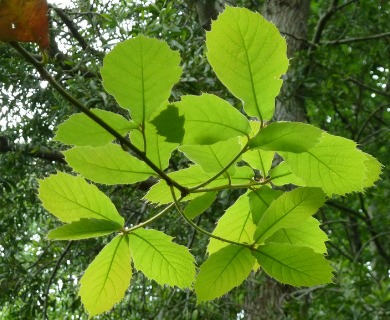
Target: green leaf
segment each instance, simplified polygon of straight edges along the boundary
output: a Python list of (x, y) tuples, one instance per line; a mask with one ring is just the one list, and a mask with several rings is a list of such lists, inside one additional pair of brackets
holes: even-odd
[[(167, 168), (169, 164), (169, 160), (171, 156), (172, 151), (176, 149), (178, 145), (177, 143), (170, 143), (165, 141), (165, 137), (158, 135), (156, 130), (154, 126), (150, 123), (146, 122), (143, 131), (137, 130), (132, 131), (130, 135), (131, 141), (137, 148), (145, 152), (145, 154), (159, 169), (163, 170)], [(144, 147), (146, 142), (146, 148)]]
[(218, 77), (222, 82), (234, 95), (243, 100), (245, 112), (250, 116), (254, 116), (264, 120), (270, 120), (274, 112), (275, 98), (279, 93), (282, 84), (281, 75), (287, 71), (288, 65), (286, 41), (280, 34), (275, 25), (269, 22), (259, 14), (243, 8), (235, 8), (227, 6), (225, 10), (212, 25), (211, 31), (206, 34), (206, 43), (208, 50), (207, 56), (210, 63)]
[(257, 169), (258, 169), (263, 177), (267, 176), (268, 172), (271, 168), (272, 164), (275, 154), (275, 152), (271, 151), (264, 151), (259, 149), (257, 150), (249, 150), (245, 152), (242, 156), (242, 159), (249, 164), (252, 168)]
[(43, 203), (44, 208), (50, 212), (63, 222), (69, 223), (83, 218), (102, 219), (114, 221), (123, 226), (125, 220), (119, 214), (110, 199), (95, 186), (87, 183), (82, 177), (74, 176), (60, 172), (55, 175), (52, 175), (47, 178), (39, 181), (39, 197)]
[(183, 145), (209, 145), (235, 137), (248, 135), (251, 131), (249, 121), (236, 109), (226, 101), (216, 96), (209, 94), (203, 94), (200, 96), (192, 96), (194, 95), (183, 96), (181, 101), (169, 105), (162, 111), (151, 121), (157, 129), (158, 134), (164, 136), (168, 142), (172, 142), (179, 143)]
[(99, 147), (75, 147), (64, 152), (65, 158), (68, 163), (75, 171), (80, 173), (86, 178), (98, 183), (109, 184), (130, 184), (148, 179), (151, 176), (155, 175), (154, 171), (142, 161), (138, 159), (126, 152), (118, 145), (110, 143)]
[(121, 107), (129, 110), (132, 118), (135, 122), (143, 124), (160, 105), (169, 98), (173, 86), (180, 78), (182, 70), (179, 66), (180, 60), (180, 56), (178, 52), (172, 51), (166, 43), (155, 39), (147, 38), (143, 36), (137, 36), (137, 37), (127, 40), (116, 45), (112, 51), (105, 56), (101, 72), (104, 88), (113, 95)]
[(151, 229), (147, 230), (139, 228), (129, 234), (131, 255), (136, 269), (141, 271), (149, 278), (154, 280), (161, 285), (167, 284), (171, 286), (176, 286), (180, 288), (190, 288), (195, 278), (195, 271), (194, 258), (186, 247), (173, 243), (171, 237), (159, 231)]
[[(182, 185), (189, 188), (195, 187), (212, 178), (216, 173), (205, 173), (199, 165), (193, 165), (188, 168), (179, 170), (168, 174), (169, 178), (170, 177)], [(207, 185), (207, 188), (215, 188), (225, 186), (228, 188), (235, 185), (249, 184), (252, 180), (254, 174), (252, 169), (248, 167), (237, 167), (234, 174), (230, 176), (229, 180), (224, 174), (215, 179)], [(165, 181), (161, 180), (158, 183), (152, 186), (144, 198), (150, 202), (162, 205), (173, 202), (170, 188)], [(199, 197), (204, 193), (198, 192), (200, 193), (192, 193), (185, 198), (185, 200), (190, 200)], [(180, 192), (175, 188), (175, 194), (178, 199), (180, 196)]]
[(126, 291), (130, 284), (132, 274), (130, 254), (128, 240), (127, 236), (117, 236), (108, 244), (107, 244), (88, 267), (80, 281), (81, 286), (79, 294), (86, 309), (89, 313), (90, 317), (100, 314), (111, 309), (117, 303), (123, 299)]
[(343, 195), (350, 192), (359, 191), (363, 191), (364, 182), (366, 178), (365, 163), (367, 159), (363, 152), (356, 148), (356, 143), (350, 140), (344, 138), (323, 133), (319, 143), (306, 152), (300, 153), (293, 153), (281, 152), (282, 156), (294, 175), (301, 178), (307, 186), (318, 187), (322, 188), (328, 195), (336, 194)]
[(99, 219), (87, 219), (83, 218), (78, 221), (75, 221), (52, 230), (50, 230), (47, 236), (48, 239), (65, 240), (77, 240), (97, 237), (106, 235), (110, 234), (115, 231), (119, 231), (123, 226), (114, 221)]
[(257, 227), (254, 237), (255, 242), (262, 243), (274, 233), (280, 229), (285, 228), (296, 228), (301, 225), (325, 203), (325, 195), (321, 189), (317, 188), (302, 187), (285, 193), (273, 201), (260, 220)]
[(209, 208), (215, 200), (217, 195), (216, 191), (212, 192), (209, 192), (205, 193), (201, 196), (190, 201), (188, 205), (186, 207), (184, 211), (184, 213), (188, 218), (193, 219), (201, 214)]
[(271, 242), (282, 243), (286, 243), (309, 248), (313, 249), (317, 253), (327, 253), (325, 242), (329, 240), (327, 235), (320, 228), (320, 224), (318, 220), (310, 216), (300, 227), (296, 228), (286, 229), (282, 229), (274, 233), (271, 237), (266, 240), (266, 244)]
[[(226, 210), (226, 211), (219, 220), (217, 225), (213, 232), (213, 235), (237, 242), (249, 244), (253, 242), (253, 235), (256, 229), (256, 225), (252, 222), (252, 214), (249, 202), (248, 193), (246, 193), (238, 198), (236, 202)], [(208, 254), (213, 254), (222, 248), (227, 246), (229, 244), (211, 237), (207, 250)]]
[(200, 266), (200, 270), (194, 285), (194, 288), (197, 295), (197, 302), (198, 304), (204, 301), (211, 300), (220, 297), (242, 283), (249, 275), (253, 268), (255, 260), (249, 249), (241, 246), (230, 245), (213, 254)]
[[(178, 149), (184, 153), (187, 158), (200, 165), (205, 172), (219, 172), (223, 169), (242, 151), (242, 147), (237, 138), (233, 138), (228, 140), (215, 143), (211, 145), (204, 145), (182, 146)], [(233, 174), (235, 170), (235, 166), (233, 163), (227, 171), (228, 173)], [(236, 162), (239, 160), (238, 158)]]
[(272, 189), (267, 186), (262, 186), (262, 187), (249, 193), (248, 195), (250, 207), (251, 208), (252, 216), (253, 223), (257, 225), (264, 214), (273, 201), (282, 195), (284, 193), (281, 191)]
[(289, 244), (270, 243), (259, 247), (256, 252), (253, 253), (259, 263), (268, 275), (274, 278), (279, 282), (296, 286), (313, 286), (332, 282), (332, 268), (322, 254), (316, 253), (311, 248), (302, 247)]
[[(73, 115), (63, 123), (59, 125), (54, 139), (70, 145), (85, 146), (99, 146), (107, 144), (116, 138), (83, 113), (79, 113)], [(138, 125), (125, 119), (125, 118), (120, 115), (107, 111), (96, 109), (90, 110), (101, 119), (103, 120), (119, 133), (124, 136), (131, 130), (137, 127)]]
[(364, 153), (365, 156), (367, 160), (364, 162), (365, 168), (365, 173), (366, 173), (364, 182), (363, 186), (366, 187), (364, 188), (374, 186), (376, 181), (380, 179), (380, 176), (382, 172), (382, 165), (377, 159), (370, 155), (366, 153)]
[(302, 179), (294, 175), (291, 171), (287, 164), (283, 161), (275, 167), (273, 168), (269, 171), (269, 175), (272, 180), (271, 181), (273, 185), (278, 186), (282, 186), (288, 184), (293, 184), (297, 186), (305, 186), (305, 184)]
[(284, 151), (297, 153), (304, 152), (315, 145), (319, 140), (323, 131), (320, 129), (311, 125), (298, 122), (276, 122), (271, 124), (260, 130), (258, 134), (250, 141), (249, 146), (252, 149), (258, 148), (265, 151)]

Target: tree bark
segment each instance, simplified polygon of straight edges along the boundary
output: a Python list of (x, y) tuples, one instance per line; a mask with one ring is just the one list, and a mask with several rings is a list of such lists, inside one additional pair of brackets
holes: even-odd
[(287, 44), (288, 45), (287, 54), (290, 59), (290, 68), (287, 74), (283, 77), (284, 83), (279, 96), (276, 101), (275, 120), (298, 121), (307, 122), (307, 117), (305, 105), (302, 93), (303, 87), (292, 82), (294, 78), (294, 55), (299, 51), (307, 49), (308, 21), (310, 6), (310, 0), (267, 0), (263, 8), (263, 15), (277, 26), (281, 33), (286, 36)]

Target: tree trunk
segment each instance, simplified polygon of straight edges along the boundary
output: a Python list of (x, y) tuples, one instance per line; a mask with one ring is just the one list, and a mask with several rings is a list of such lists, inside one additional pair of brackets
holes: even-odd
[(287, 74), (283, 77), (284, 83), (279, 96), (276, 101), (275, 120), (298, 121), (306, 122), (307, 118), (304, 100), (302, 93), (302, 86), (292, 83), (292, 79), (294, 79), (294, 56), (296, 52), (307, 49), (307, 37), (308, 31), (307, 29), (310, 5), (310, 0), (267, 0), (263, 9), (263, 14), (268, 20), (273, 22), (279, 29), (282, 34), (286, 36), (288, 48), (286, 53), (290, 59), (290, 68)]

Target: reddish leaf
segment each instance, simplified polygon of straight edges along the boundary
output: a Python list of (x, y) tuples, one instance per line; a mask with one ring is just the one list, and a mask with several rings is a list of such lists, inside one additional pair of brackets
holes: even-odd
[(0, 0), (0, 41), (8, 42), (12, 41), (23, 42), (37, 42), (42, 49), (48, 49), (49, 45), (48, 20), (47, 15), (48, 6), (46, 0)]

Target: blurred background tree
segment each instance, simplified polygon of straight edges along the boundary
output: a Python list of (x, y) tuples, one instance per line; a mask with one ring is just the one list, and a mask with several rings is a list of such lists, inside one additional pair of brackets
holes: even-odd
[[(57, 226), (58, 222), (41, 208), (36, 196), (37, 179), (59, 170), (67, 170), (67, 166), (60, 152), (64, 147), (52, 140), (54, 128), (76, 111), (39, 77), (38, 73), (7, 44), (0, 44), (0, 319), (88, 319), (77, 295), (79, 279), (88, 265), (105, 243), (99, 239), (70, 242), (50, 242), (45, 239), (48, 230)], [(390, 2), (369, 0), (332, 0), (320, 1), (298, 0), (236, 0), (225, 3), (258, 11), (276, 24), (288, 42), (291, 65), (277, 103), (276, 119), (310, 122), (332, 133), (355, 140), (362, 150), (374, 155), (385, 166), (389, 163), (390, 109), (390, 43)], [(197, 306), (194, 294), (156, 285), (141, 274), (135, 276), (124, 301), (99, 319), (318, 319), (390, 319), (390, 217), (389, 212), (390, 176), (388, 167), (384, 167), (381, 181), (365, 193), (330, 199), (317, 215), (331, 240), (328, 244), (329, 257), (336, 271), (333, 285), (308, 288), (296, 288), (280, 285), (260, 272), (221, 299)], [(171, 99), (178, 100), (182, 94), (214, 93), (240, 108), (240, 102), (232, 96), (216, 78), (205, 58), (205, 31), (224, 6), (225, 1), (201, 0), (113, 1), (91, 0), (50, 2), (51, 61), (48, 67), (54, 77), (85, 105), (119, 112), (115, 102), (102, 88), (99, 73), (103, 57), (118, 42), (140, 34), (165, 40), (174, 49), (180, 52), (184, 71), (181, 81), (174, 88)], [(101, 187), (113, 200), (129, 224), (146, 219), (152, 212), (142, 199), (148, 183), (127, 187)], [(199, 256), (204, 256), (207, 240), (182, 223), (174, 214), (153, 226), (177, 237), (177, 241), (188, 246)], [(234, 200), (236, 195), (224, 193), (207, 213), (197, 220), (204, 228), (212, 230), (225, 205)], [(185, 160), (178, 154), (173, 154), (171, 168), (181, 167)], [(40, 58), (36, 45), (26, 44), (26, 48)]]

